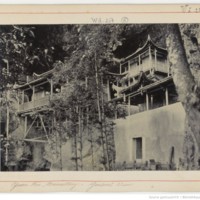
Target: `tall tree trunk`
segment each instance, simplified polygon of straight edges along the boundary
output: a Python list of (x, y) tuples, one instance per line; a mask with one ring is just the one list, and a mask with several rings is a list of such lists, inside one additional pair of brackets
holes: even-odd
[(83, 168), (83, 164), (82, 157), (83, 157), (82, 154), (82, 130), (83, 132), (82, 127), (82, 111), (79, 105), (78, 114), (78, 154), (79, 152), (78, 159), (79, 162), (78, 167), (79, 165), (81, 172)]
[(62, 171), (62, 147), (61, 136), (62, 132), (61, 125), (61, 119), (59, 119), (59, 127), (60, 125), (58, 134), (59, 146), (59, 153), (60, 155), (59, 154), (60, 158), (60, 171)]
[[(91, 157), (92, 170), (94, 170), (94, 157), (93, 142), (93, 137), (92, 133), (93, 134), (91, 130), (90, 130), (89, 115), (89, 105), (86, 105), (86, 125), (87, 135), (91, 137), (90, 138), (88, 141), (89, 141), (91, 146), (90, 145), (91, 151), (91, 156), (92, 158)], [(85, 88), (87, 92), (88, 89), (88, 77), (85, 77)]]
[(192, 155), (192, 150), (195, 154), (194, 165), (196, 165), (199, 158), (200, 152), (200, 101), (199, 96), (200, 98), (200, 93), (199, 89), (196, 84), (193, 76), (190, 69), (186, 54), (178, 24), (169, 24), (167, 31), (167, 38), (166, 42), (168, 51), (168, 55), (171, 67), (172, 67), (172, 73), (174, 82), (179, 98), (182, 103), (186, 113), (185, 130), (186, 134), (190, 134), (193, 140), (194, 147), (190, 147), (187, 152), (189, 151), (188, 156), (189, 154), (189, 160), (193, 159), (194, 155)]
[(60, 170), (62, 171), (63, 170), (62, 161), (62, 147), (61, 136), (59, 136), (59, 143), (60, 157)]
[(100, 97), (99, 92), (99, 83), (98, 68), (97, 64), (96, 51), (95, 54), (95, 74), (96, 82), (96, 86), (97, 92), (96, 90), (97, 100), (97, 106), (98, 110), (99, 122), (101, 122), (101, 112), (100, 103), (100, 99), (99, 95)]
[[(105, 148), (104, 140), (102, 119), (101, 103), (100, 94), (100, 89), (99, 85), (100, 87), (99, 80), (98, 67), (97, 63), (96, 52), (95, 53), (95, 72), (96, 82), (96, 86), (97, 92), (96, 90), (97, 100), (97, 105), (98, 113), (99, 121), (101, 128), (100, 133), (101, 131), (101, 144), (102, 142), (101, 146), (102, 144), (103, 158), (104, 160), (106, 159), (106, 155)], [(106, 171), (107, 169), (106, 165), (105, 160), (104, 162), (103, 160), (103, 164)]]
[(73, 114), (77, 112), (77, 110), (78, 109), (74, 108), (73, 107), (71, 115), (72, 117), (71, 116), (72, 124), (72, 133), (74, 141), (73, 142), (73, 146), (72, 148), (73, 154), (72, 158), (73, 157), (75, 164), (75, 170), (77, 171), (79, 170), (78, 165), (78, 158), (77, 143), (77, 123), (75, 119), (74, 118)]
[(9, 95), (10, 97), (9, 92), (9, 90), (6, 90), (6, 140), (5, 155), (5, 163), (7, 166), (8, 162), (8, 158), (9, 160), (8, 155), (9, 157), (8, 153), (9, 155), (8, 150), (8, 146), (9, 132), (10, 119), (9, 114)]
[(102, 106), (101, 104), (102, 110), (102, 130), (103, 136), (105, 139), (105, 151), (106, 157), (107, 169), (110, 170), (109, 155), (109, 147), (108, 142), (107, 131), (106, 129), (107, 127), (105, 115), (104, 103), (104, 99), (103, 84), (103, 78), (101, 75), (101, 102)]

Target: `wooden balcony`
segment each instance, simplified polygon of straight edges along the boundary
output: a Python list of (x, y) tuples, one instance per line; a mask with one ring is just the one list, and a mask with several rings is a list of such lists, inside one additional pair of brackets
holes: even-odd
[(18, 112), (21, 113), (30, 111), (34, 109), (38, 109), (45, 106), (49, 106), (50, 104), (50, 96), (47, 96), (43, 97), (39, 99), (33, 100), (35, 101), (26, 102), (22, 104), (20, 104), (18, 108)]
[(155, 68), (156, 71), (164, 73), (169, 74), (171, 73), (169, 67), (170, 66), (166, 63), (162, 63), (160, 62)]
[(150, 64), (145, 62), (146, 63), (144, 63), (139, 66), (131, 66), (129, 70), (130, 71), (127, 71), (121, 74), (127, 75), (125, 76), (129, 77), (127, 76), (131, 77), (135, 77), (139, 75), (141, 71), (146, 72), (153, 70), (164, 73), (168, 74), (169, 73), (170, 73), (169, 69), (169, 65), (168, 64), (164, 62), (164, 63), (161, 62), (156, 65), (153, 63)]

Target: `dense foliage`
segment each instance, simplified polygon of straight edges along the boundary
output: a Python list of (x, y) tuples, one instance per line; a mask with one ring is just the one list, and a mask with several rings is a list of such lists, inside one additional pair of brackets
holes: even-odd
[[(11, 89), (13, 85), (25, 83), (27, 74), (32, 76), (33, 72), (40, 73), (47, 71), (53, 68), (55, 69), (53, 80), (55, 85), (61, 85), (63, 93), (57, 94), (56, 98), (52, 100), (51, 105), (54, 110), (54, 116), (55, 122), (52, 134), (50, 147), (54, 150), (55, 137), (59, 138), (60, 147), (69, 140), (73, 141), (73, 150), (71, 158), (74, 163), (74, 169), (79, 170), (84, 169), (84, 159), (88, 156), (91, 163), (91, 168), (94, 169), (102, 163), (102, 170), (112, 170), (114, 166), (115, 156), (113, 121), (116, 112), (118, 112), (119, 116), (124, 117), (123, 109), (112, 103), (108, 103), (106, 100), (105, 82), (106, 72), (116, 66), (117, 58), (122, 58), (133, 52), (139, 46), (143, 45), (149, 33), (155, 43), (164, 47), (167, 46), (169, 53), (169, 61), (174, 69), (175, 84), (178, 89), (180, 100), (184, 105), (189, 120), (191, 116), (199, 116), (199, 92), (198, 94), (199, 82), (198, 68), (199, 48), (198, 36), (199, 25), (157, 25), (151, 24), (135, 25), (114, 25), (58, 25), (52, 26), (48, 25), (20, 26), (0, 26), (0, 63), (1, 121), (5, 122), (6, 116), (6, 108), (10, 107), (10, 114), (15, 111), (11, 107), (17, 100), (16, 95), (12, 93), (12, 101), (8, 103), (6, 92)], [(193, 133), (192, 143), (196, 144), (197, 160), (199, 156), (199, 127), (195, 126), (196, 130), (186, 130)], [(190, 67), (192, 67), (194, 77), (187, 83), (183, 75), (190, 71)], [(13, 117), (12, 122), (16, 125), (9, 128), (10, 132), (18, 123), (13, 122), (18, 119)], [(191, 91), (186, 96), (185, 89), (191, 85)], [(88, 152), (84, 152), (84, 146), (87, 142)], [(176, 51), (177, 57), (174, 57), (173, 51)], [(182, 55), (184, 59), (176, 59)], [(189, 108), (195, 115), (191, 114), (188, 110)], [(166, 43), (165, 38), (168, 38), (168, 46)], [(176, 83), (176, 77), (180, 78)], [(175, 48), (170, 48), (175, 44)], [(62, 170), (62, 160), (60, 164)], [(191, 45), (195, 48), (190, 49)]]

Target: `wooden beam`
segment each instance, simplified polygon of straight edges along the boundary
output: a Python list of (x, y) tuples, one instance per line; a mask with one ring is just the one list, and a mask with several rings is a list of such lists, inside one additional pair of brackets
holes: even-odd
[(32, 139), (24, 139), (24, 141), (31, 142), (35, 142), (46, 143), (47, 141), (46, 140), (42, 140)]
[(36, 140), (41, 139), (44, 137), (42, 136), (38, 137), (30, 138), (25, 138), (28, 139), (32, 139)]
[(141, 61), (140, 54), (138, 55), (139, 65), (140, 71), (142, 71), (141, 65)]
[(45, 132), (46, 138), (49, 139), (48, 136), (48, 134), (45, 126), (41, 115), (39, 115), (39, 117), (41, 121), (41, 123)]
[(35, 118), (31, 124), (28, 130), (27, 129), (27, 116), (25, 116), (25, 131), (24, 138), (27, 136), (30, 130), (35, 122), (37, 118), (36, 116)]
[(49, 83), (49, 81), (47, 80), (45, 81), (40, 83), (33, 86), (37, 87), (41, 85), (43, 85), (47, 83)]

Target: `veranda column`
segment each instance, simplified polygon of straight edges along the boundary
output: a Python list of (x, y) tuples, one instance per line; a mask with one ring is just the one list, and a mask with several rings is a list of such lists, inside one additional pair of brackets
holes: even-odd
[(168, 67), (168, 78), (170, 75), (170, 64), (168, 58), (167, 59), (165, 62)]
[(130, 113), (131, 105), (131, 97), (129, 95), (128, 100), (128, 114), (130, 117), (131, 111)]
[(120, 62), (120, 75), (122, 72), (122, 66)]
[(151, 46), (149, 44), (149, 69), (152, 70), (152, 59), (151, 50)]
[(166, 88), (165, 93), (165, 99), (166, 105), (169, 105), (169, 101), (168, 88)]
[(126, 102), (126, 96), (124, 92), (123, 97), (123, 101)]
[(154, 52), (155, 56), (155, 59), (154, 70), (158, 69), (157, 68), (157, 52), (156, 48)]
[(150, 98), (151, 110), (153, 107), (153, 95), (151, 95)]
[[(130, 61), (128, 61), (128, 72), (130, 72)], [(128, 86), (130, 86), (130, 76), (127, 78), (129, 78), (128, 81)]]
[(35, 106), (35, 86), (33, 86), (32, 89), (33, 92), (32, 97), (33, 109)]
[(146, 95), (146, 109), (149, 110), (149, 96), (147, 92)]

